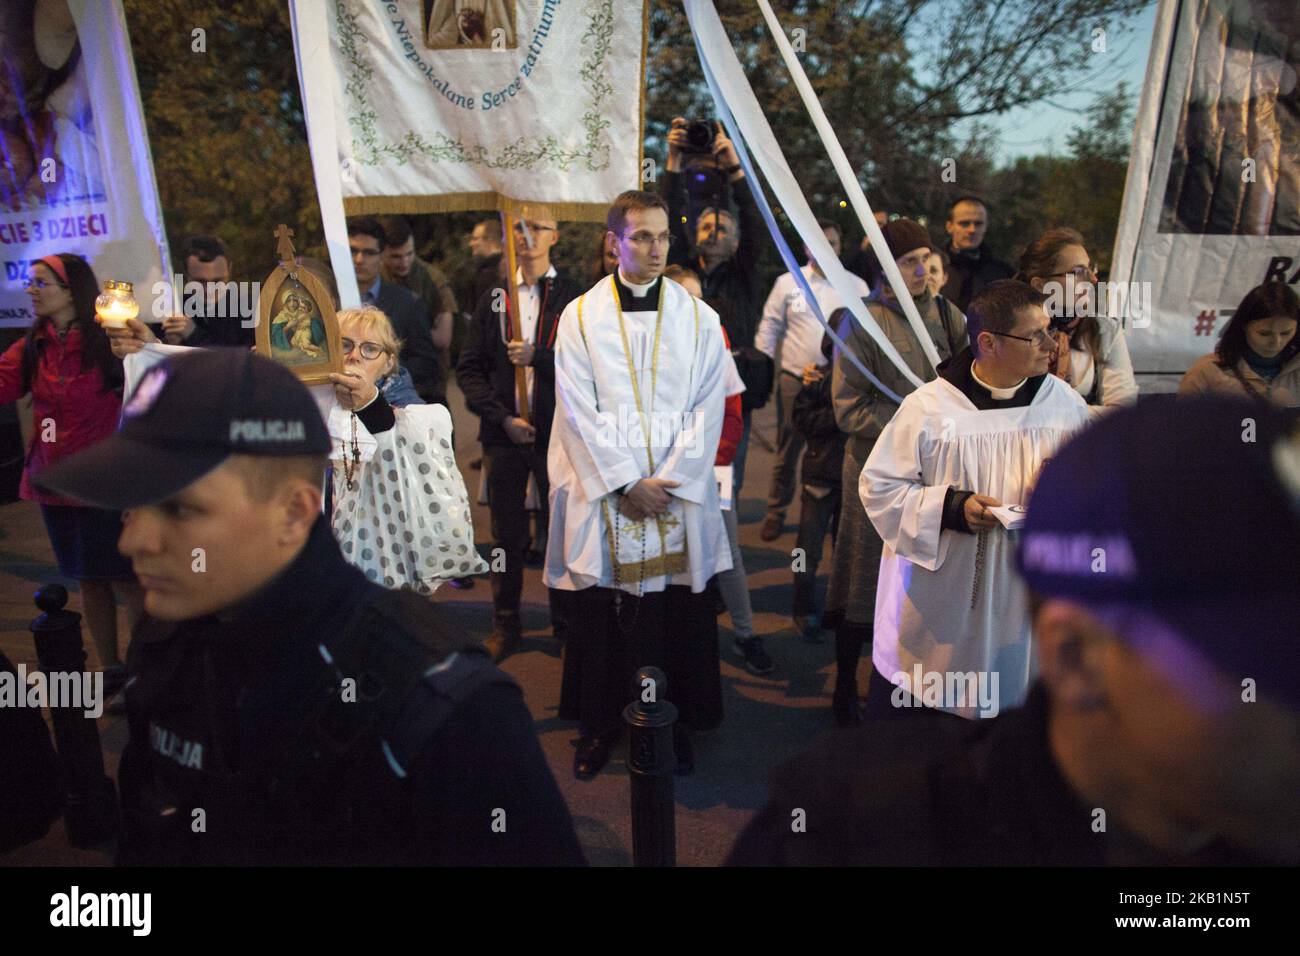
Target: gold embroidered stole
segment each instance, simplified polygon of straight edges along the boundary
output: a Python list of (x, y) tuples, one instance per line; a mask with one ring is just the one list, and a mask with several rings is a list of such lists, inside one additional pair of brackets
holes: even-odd
[[(612, 493), (602, 499), (601, 504), (615, 584), (639, 584), (650, 578), (686, 572), (688, 563), (681, 502), (673, 497), (666, 513), (637, 521), (620, 517)], [(642, 398), (635, 361), (631, 352), (616, 282), (611, 276), (611, 286), (623, 349), (632, 387), (633, 395), (642, 429), (650, 476), (657, 468), (653, 458), (651, 419), (653, 415), (665, 299), (667, 292), (666, 283), (661, 281), (652, 352), (649, 412)], [(658, 553), (650, 556), (645, 553), (646, 534), (654, 534), (658, 540)], [(579, 298), (577, 312), (580, 334), (587, 345), (583, 315), (584, 295)], [(670, 551), (669, 538), (678, 528), (682, 529), (681, 550)], [(695, 303), (695, 344), (692, 354), (698, 349), (699, 320), (698, 303)], [(638, 542), (640, 554), (635, 553)]]

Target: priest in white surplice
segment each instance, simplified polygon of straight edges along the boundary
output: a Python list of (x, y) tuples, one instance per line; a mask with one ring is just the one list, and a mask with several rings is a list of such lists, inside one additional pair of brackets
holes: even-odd
[(866, 709), (870, 718), (897, 716), (926, 705), (966, 717), (988, 716), (1021, 703), (1036, 670), (1025, 591), (1012, 565), (1017, 532), (1007, 530), (990, 509), (1025, 505), (1040, 467), (1071, 434), (1090, 420), (1087, 407), (1077, 392), (1047, 371), (1053, 345), (1043, 296), (1024, 283), (1004, 279), (987, 285), (968, 305), (967, 321), (972, 346), (941, 367), (939, 377), (907, 396), (878, 439), (859, 479), (861, 503), (884, 542), (875, 609), (872, 675)]
[[(721, 721), (721, 694), (715, 618), (699, 596), (712, 576), (732, 566), (713, 469), (724, 413), (727, 352), (716, 312), (661, 275), (667, 261), (670, 243), (666, 205), (657, 194), (629, 190), (610, 209), (606, 240), (618, 250), (619, 268), (569, 305), (561, 317), (555, 349), (556, 409), (547, 459), (551, 486), (551, 520), (544, 579), (548, 587), (573, 592), (565, 601), (571, 624), (565, 646), (560, 716), (581, 721), (582, 735), (575, 760), (575, 775), (584, 779), (598, 772), (621, 734), (621, 709), (632, 700), (635, 669), (652, 663), (667, 672), (667, 698), (679, 708), (679, 726), (707, 730)], [(679, 769), (689, 768), (689, 741), (680, 733), (675, 740)]]

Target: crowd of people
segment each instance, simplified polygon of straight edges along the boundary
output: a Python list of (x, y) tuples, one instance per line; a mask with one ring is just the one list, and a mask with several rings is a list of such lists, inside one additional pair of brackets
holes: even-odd
[[(515, 219), (513, 275), (497, 218), (473, 227), (470, 266), (452, 278), (417, 257), (410, 223), (400, 217), (349, 219), (348, 238), (363, 307), (337, 312), (343, 370), (331, 374), (328, 420), (289, 371), (249, 352), (253, 333), (235, 316), (176, 317), (107, 330), (95, 323), (92, 267), (71, 253), (39, 260), (29, 284), (36, 322), (0, 359), (0, 401), (32, 393), (36, 425), (21, 496), (39, 502), (61, 574), (79, 582), (89, 633), (114, 692), (124, 683), (114, 590), (128, 607), (132, 687), (124, 697), (133, 732), (121, 768), (124, 861), (581, 862), (582, 854), (517, 686), (495, 666), (519, 648), (524, 575), (538, 564), (563, 662), (558, 715), (579, 725), (574, 776), (594, 778), (617, 747), (636, 669), (653, 664), (668, 674), (677, 773), (693, 772), (692, 735), (723, 722), (718, 617), (728, 612), (736, 660), (757, 676), (780, 674), (754, 622), (737, 519), (754, 411), (774, 402), (777, 432), (761, 539), (778, 541), (797, 496), (799, 511), (790, 613), (797, 633), (811, 643), (835, 635), (834, 723), (845, 729), (776, 774), (771, 804), (740, 837), (734, 863), (1235, 861), (1300, 859), (1295, 793), (1298, 676), (1270, 656), (1294, 631), (1291, 606), (1300, 546), (1300, 461), (1292, 411), (1300, 402), (1300, 299), (1279, 281), (1249, 291), (1211, 354), (1188, 370), (1179, 399), (1140, 401), (1123, 325), (1096, 301), (1097, 268), (1081, 234), (1065, 226), (1027, 237), (1016, 268), (987, 248), (988, 205), (968, 194), (951, 203), (943, 244), (913, 218), (879, 216), (883, 242), (844, 249), (838, 224), (819, 223), (881, 335), (860, 325), (814, 256), (763, 291), (761, 218), (732, 143), (718, 131), (707, 177), (684, 174), (685, 120), (675, 119), (658, 191), (628, 190), (610, 208), (594, 263), (553, 262), (561, 223), (539, 215)], [(456, 461), (448, 395), (453, 378), (477, 424), (491, 543), (475, 541), (469, 490)], [(490, 574), (493, 624), (485, 643), (452, 633), (428, 596)], [(182, 250), (187, 279), (228, 281), (231, 255), (219, 237), (195, 237)], [(151, 366), (122, 405), (123, 359), (155, 341), (203, 347)], [(1085, 810), (1109, 800), (1119, 824), (1091, 843)], [(1259, 679), (1261, 705), (1243, 716), (1230, 703), (1241, 678)], [(200, 838), (177, 808), (200, 807), (219, 825)], [(1251, 771), (1256, 787), (1203, 771), (1218, 761)], [(820, 612), (814, 586), (830, 533), (829, 586)], [(1226, 499), (1207, 516), (1192, 488), (1223, 488)], [(885, 276), (886, 256), (900, 271), (914, 317)], [(207, 550), (204, 575), (187, 573), (197, 541)], [(807, 808), (808, 828), (790, 830), (791, 808)], [(871, 655), (866, 688), (857, 681), (862, 653)], [(1243, 414), (1259, 427), (1240, 441)]]

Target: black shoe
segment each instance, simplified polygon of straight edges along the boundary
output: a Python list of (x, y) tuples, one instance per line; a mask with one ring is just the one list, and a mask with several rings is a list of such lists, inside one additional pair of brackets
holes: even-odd
[(525, 552), (524, 559), (524, 563), (526, 567), (537, 568), (542, 567), (544, 562), (544, 556), (541, 551), (534, 549), (530, 549)]
[(498, 622), (492, 633), (483, 644), (492, 657), (494, 663), (499, 663), (516, 650), (521, 640), (521, 632), (518, 623), (506, 623)]
[(733, 643), (735, 651), (741, 658), (746, 669), (755, 674), (761, 676), (771, 674), (774, 669), (773, 663), (763, 647), (762, 638), (754, 637), (744, 640), (736, 638)]
[(465, 590), (472, 589), (475, 583), (472, 577), (451, 578), (448, 583), (453, 588), (459, 590)]
[(574, 775), (579, 780), (592, 779), (598, 774), (608, 761), (621, 735), (621, 731), (612, 733), (583, 736), (578, 742), (574, 760)]
[(760, 531), (760, 539), (765, 542), (773, 541), (780, 537), (784, 530), (784, 512), (769, 511)]
[(797, 612), (792, 615), (795, 628), (799, 631), (801, 637), (805, 642), (819, 644), (824, 642), (824, 637), (819, 616), (814, 612), (803, 613)]
[(836, 725), (841, 728), (854, 726), (862, 723), (863, 719), (861, 707), (857, 697), (857, 687), (836, 688), (833, 695), (832, 709)]
[(693, 774), (695, 767), (694, 753), (689, 733), (680, 727), (674, 727), (673, 742), (675, 761), (674, 774), (680, 776)]

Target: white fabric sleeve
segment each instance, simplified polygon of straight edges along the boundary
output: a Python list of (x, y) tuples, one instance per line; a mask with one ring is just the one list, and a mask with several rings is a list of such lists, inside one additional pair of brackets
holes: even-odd
[(1138, 389), (1124, 331), (1114, 319), (1102, 318), (1102, 357), (1095, 372), (1101, 375), (1100, 394), (1103, 406), (1112, 407), (1136, 404), (1138, 396)]
[(919, 447), (923, 436), (922, 417), (908, 396), (878, 437), (859, 477), (859, 496), (866, 513), (883, 541), (900, 556), (927, 570), (935, 571), (941, 565), (945, 549), (941, 548), (943, 508), (948, 485), (927, 486), (923, 482)]
[(560, 321), (555, 350), (555, 420), (552, 430), (552, 441), (558, 436), (568, 461), (588, 501), (595, 501), (645, 476), (642, 467), (633, 456), (633, 450), (618, 439), (618, 421), (614, 412), (598, 410), (593, 366), (577, 318), (578, 299), (574, 299), (566, 308)]
[(776, 279), (764, 305), (759, 325), (755, 336), (754, 347), (775, 360), (778, 344), (787, 327), (786, 304), (790, 283), (785, 280), (792, 278), (786, 273)]
[(717, 317), (711, 313), (709, 317), (701, 322), (700, 344), (696, 357), (699, 368), (695, 378), (697, 382), (695, 400), (668, 454), (657, 469), (655, 476), (679, 482), (678, 487), (666, 489), (673, 495), (696, 504), (703, 504), (710, 490), (716, 487), (713, 467), (722, 430), (727, 386), (725, 366), (733, 360), (725, 347)]
[(453, 454), (451, 417), (444, 405), (411, 405), (394, 409), (395, 426), (374, 437), (359, 424), (358, 442), (362, 457), (354, 476), (356, 488), (348, 489), (344, 468), (335, 465), (335, 508), (332, 524), (346, 559), (361, 570), (371, 580), (390, 588), (409, 587), (428, 594), (448, 579), (486, 572), (489, 568), (475, 550), (471, 508), (467, 491)]

